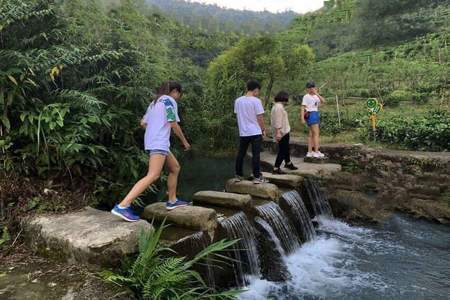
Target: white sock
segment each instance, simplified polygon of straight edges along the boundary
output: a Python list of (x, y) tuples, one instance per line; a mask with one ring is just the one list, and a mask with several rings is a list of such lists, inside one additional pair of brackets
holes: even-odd
[(118, 207), (121, 209), (125, 209), (129, 207), (130, 205), (123, 207), (123, 206), (119, 204)]

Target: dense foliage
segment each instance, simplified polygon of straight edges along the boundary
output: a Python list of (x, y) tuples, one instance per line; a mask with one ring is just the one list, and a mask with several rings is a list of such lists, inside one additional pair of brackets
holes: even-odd
[(273, 13), (266, 11), (257, 12), (253, 11), (245, 11), (230, 9), (224, 9), (216, 5), (193, 2), (189, 2), (184, 0), (146, 0), (146, 2), (157, 7), (162, 11), (172, 16), (183, 24), (209, 32), (238, 32), (242, 34), (271, 33), (285, 29), (289, 24), (297, 15), (296, 13), (289, 11), (281, 13)]
[(160, 240), (163, 231), (167, 226), (162, 225), (152, 232), (141, 232), (139, 239), (139, 253), (136, 259), (120, 274), (109, 271), (102, 272), (102, 277), (106, 280), (121, 285), (130, 287), (137, 294), (140, 299), (157, 300), (172, 299), (187, 300), (206, 299), (210, 300), (217, 299), (234, 299), (238, 292), (233, 290), (227, 292), (217, 293), (206, 285), (200, 274), (193, 270), (194, 265), (203, 261), (207, 258), (212, 261), (218, 260), (210, 258), (215, 255), (222, 257), (219, 253), (236, 243), (236, 241), (220, 241), (212, 244), (196, 255), (193, 259), (189, 260), (183, 257), (176, 257), (171, 249), (162, 246)]
[[(169, 19), (151, 11), (145, 4), (138, 1), (122, 1), (120, 6), (107, 6), (101, 1), (76, 0), (64, 2), (45, 0), (22, 2), (3, 0), (0, 9), (0, 106), (1, 110), (0, 135), (1, 167), (6, 170), (31, 175), (60, 176), (72, 178), (75, 182), (79, 179), (92, 181), (100, 197), (115, 198), (143, 173), (147, 158), (142, 149), (142, 131), (138, 128), (139, 121), (153, 95), (154, 89), (167, 79), (179, 80), (185, 84), (187, 92), (181, 104), (185, 124), (199, 124), (194, 114), (188, 113), (198, 107), (202, 92), (201, 69), (184, 53), (197, 51), (189, 42), (192, 31), (181, 27)], [(189, 135), (194, 136), (198, 126), (187, 126)]]
[(416, 150), (423, 150), (442, 151), (450, 149), (450, 114), (443, 111), (435, 111), (426, 114), (400, 118), (396, 117), (387, 118), (379, 122), (377, 133), (377, 139), (383, 142), (402, 145), (409, 149)]

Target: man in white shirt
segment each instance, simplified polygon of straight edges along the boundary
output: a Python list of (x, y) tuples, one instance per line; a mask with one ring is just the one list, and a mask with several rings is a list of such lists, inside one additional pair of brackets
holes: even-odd
[(314, 82), (311, 81), (306, 84), (307, 94), (303, 98), (300, 115), (300, 119), (303, 124), (307, 124), (309, 128), (308, 145), (308, 150), (307, 157), (323, 158), (326, 156), (320, 152), (320, 119), (319, 106), (324, 103), (325, 103), (325, 99), (321, 96), (319, 94)]
[(240, 137), (240, 141), (238, 155), (236, 161), (236, 179), (240, 182), (243, 178), (243, 165), (249, 144), (252, 144), (252, 162), (254, 182), (256, 184), (264, 183), (265, 181), (260, 170), (260, 155), (262, 143), (262, 136), (265, 135), (264, 114), (264, 109), (260, 99), (258, 97), (260, 92), (261, 86), (257, 81), (251, 80), (247, 83), (247, 91), (245, 96), (240, 97), (235, 101), (234, 110), (237, 117)]

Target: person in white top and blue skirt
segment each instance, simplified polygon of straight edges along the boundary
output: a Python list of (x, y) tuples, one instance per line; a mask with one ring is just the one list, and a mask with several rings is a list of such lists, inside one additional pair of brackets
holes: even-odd
[(319, 95), (318, 90), (314, 82), (311, 81), (306, 84), (306, 88), (307, 94), (303, 98), (301, 109), (300, 118), (302, 124), (306, 124), (309, 128), (308, 145), (308, 151), (306, 157), (323, 158), (326, 156), (320, 152), (320, 114), (319, 109), (320, 105), (325, 103), (325, 99)]

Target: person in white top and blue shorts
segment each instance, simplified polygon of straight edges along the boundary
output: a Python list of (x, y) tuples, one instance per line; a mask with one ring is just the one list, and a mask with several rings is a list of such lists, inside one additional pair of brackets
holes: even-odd
[(303, 98), (301, 109), (300, 118), (302, 124), (306, 124), (309, 128), (308, 145), (308, 151), (306, 157), (323, 158), (326, 156), (320, 152), (320, 114), (319, 109), (320, 105), (325, 103), (325, 99), (319, 95), (318, 90), (314, 82), (311, 81), (306, 84), (306, 90), (307, 94)]

